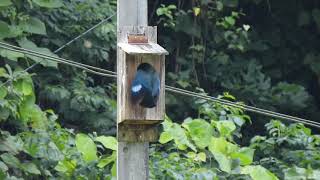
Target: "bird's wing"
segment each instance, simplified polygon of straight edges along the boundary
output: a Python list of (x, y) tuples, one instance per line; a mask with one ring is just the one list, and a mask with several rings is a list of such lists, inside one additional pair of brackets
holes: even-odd
[(137, 71), (137, 73), (134, 80), (133, 80), (131, 88), (131, 96), (134, 103), (140, 103), (145, 95), (145, 94), (147, 90), (146, 83), (147, 78), (145, 73), (141, 71)]

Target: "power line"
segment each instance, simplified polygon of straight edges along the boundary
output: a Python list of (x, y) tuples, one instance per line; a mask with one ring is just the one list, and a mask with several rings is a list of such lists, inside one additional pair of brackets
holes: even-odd
[[(53, 52), (56, 53), (57, 53), (72, 43), (80, 38), (93, 30), (102, 24), (106, 22), (113, 17), (116, 13), (113, 13), (112, 15), (104, 19), (87, 30), (74, 38), (66, 43), (64, 44), (60, 47)], [(39, 62), (36, 63), (25, 69), (19, 73), (17, 74), (17, 78), (18, 77), (24, 73), (35, 67), (37, 65), (41, 63)], [(35, 52), (30, 50), (29, 50), (8, 44), (0, 42), (0, 44), (11, 47), (20, 48), (21, 50), (25, 50), (31, 52)], [(12, 81), (12, 79), (8, 79), (7, 81), (2, 84), (1, 85), (0, 87), (2, 87), (8, 83)], [(97, 74), (97, 73), (93, 71), (91, 70), (87, 70), (87, 71), (92, 73)], [(97, 69), (96, 67), (92, 66), (90, 67), (93, 69)], [(85, 65), (83, 66), (87, 67), (90, 65)], [(102, 75), (103, 74), (99, 74), (98, 72), (98, 75)], [(67, 59), (66, 61), (68, 61)]]
[(203, 95), (189, 91), (183, 90), (183, 89), (166, 86), (166, 90), (171, 92), (198, 98), (204, 99), (209, 101), (216, 102), (229, 106), (238, 108), (243, 109), (247, 111), (252, 112), (259, 114), (264, 115), (271, 117), (292, 121), (309, 125), (315, 127), (320, 128), (320, 123), (318, 122), (305, 119), (287, 115), (280, 113), (262, 109), (250, 106), (229, 101), (222, 99), (217, 98), (210, 96)]
[(61, 46), (61, 47), (56, 50), (57, 52), (69, 45), (80, 38), (96, 28), (102, 24), (106, 22), (110, 19), (115, 15), (117, 14), (115, 13), (110, 16), (106, 18), (100, 22), (90, 28), (76, 37), (65, 44)]
[(69, 60), (62, 58), (42, 53), (27, 49), (12, 45), (6, 43), (0, 42), (0, 47), (4, 48), (8, 50), (9, 50), (26, 54), (35, 56), (37, 57), (46, 58), (52, 61), (59, 62), (57, 63), (74, 64), (79, 65), (90, 69), (99, 71), (112, 74), (115, 74), (115, 72), (107, 70), (97, 67), (81, 63), (75, 61)]
[[(165, 86), (167, 91), (180, 94), (203, 99), (210, 101), (221, 103), (221, 104), (242, 109), (252, 112), (268, 116), (287, 120), (301, 123), (320, 128), (320, 123), (313, 121), (296, 117), (283, 114), (246, 105), (222, 99), (217, 98), (182, 89), (169, 86)], [(38, 57), (65, 64), (80, 68), (88, 72), (103, 76), (116, 78), (116, 72), (110, 71), (96, 67), (80, 63), (49, 55), (25, 49), (15, 46), (0, 42), (0, 48), (3, 48), (9, 50), (26, 54)]]

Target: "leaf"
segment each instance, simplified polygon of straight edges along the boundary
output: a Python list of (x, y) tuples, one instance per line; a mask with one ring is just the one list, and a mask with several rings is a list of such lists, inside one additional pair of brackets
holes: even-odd
[(3, 100), (7, 95), (7, 90), (5, 86), (1, 86), (0, 89), (0, 100)]
[(18, 136), (14, 136), (8, 135), (8, 136), (2, 139), (1, 137), (0, 142), (0, 151), (6, 152), (10, 152), (10, 153), (15, 155), (19, 153), (20, 153), (23, 149), (24, 142)]
[(25, 21), (24, 22), (20, 24), (20, 28), (21, 27), (23, 31), (35, 34), (46, 35), (46, 28), (44, 23), (39, 19), (34, 17), (31, 17)]
[(4, 163), (5, 161), (6, 165), (7, 165), (14, 168), (19, 168), (21, 164), (20, 163), (19, 159), (16, 158), (16, 157), (9, 153), (3, 153), (5, 154), (1, 154), (0, 156)]
[(193, 151), (197, 151), (196, 147), (189, 141), (185, 131), (180, 125), (176, 123), (172, 123), (170, 119), (167, 116), (165, 120), (162, 124), (164, 128), (164, 132), (168, 132), (173, 138), (175, 143), (180, 150), (184, 150), (188, 147), (192, 149)]
[(200, 154), (199, 152), (197, 156), (200, 161), (205, 162), (206, 162), (206, 154), (204, 152), (200, 152)]
[(117, 163), (114, 163), (111, 169), (111, 173), (112, 177), (117, 177)]
[(248, 147), (244, 147), (240, 149), (239, 148), (238, 152), (235, 152), (231, 154), (231, 157), (234, 159), (238, 158), (240, 161), (241, 165), (250, 165), (253, 161), (254, 149), (252, 149)]
[(7, 58), (10, 60), (15, 61), (17, 61), (18, 58), (25, 57), (23, 53), (11, 51), (10, 50), (0, 49), (0, 56)]
[(169, 132), (162, 132), (160, 136), (159, 141), (161, 144), (164, 144), (172, 140), (173, 140), (173, 138)]
[(58, 8), (64, 5), (63, 4), (61, 1), (62, 0), (32, 0), (34, 3), (42, 7), (51, 8)]
[(22, 102), (19, 107), (19, 113), (21, 118), (20, 119), (25, 123), (30, 123), (32, 127), (32, 128), (39, 129), (46, 129), (48, 125), (48, 124), (45, 112), (43, 112), (39, 106), (35, 104), (35, 98), (33, 94), (32, 95), (26, 96)]
[(15, 88), (25, 96), (33, 95), (33, 83), (31, 78), (30, 77), (28, 78), (20, 79), (17, 81), (16, 81), (13, 83)]
[(1, 160), (0, 162), (0, 170), (4, 171), (5, 173), (8, 169), (9, 168), (5, 165), (7, 164), (4, 164)]
[[(37, 45), (25, 38), (21, 38), (23, 39), (18, 40), (18, 44), (22, 47), (26, 49), (32, 50), (38, 52), (48, 55), (57, 57), (57, 55), (53, 54), (49, 49), (45, 48), (41, 48), (37, 47)], [(25, 55), (36, 62), (40, 62), (43, 66), (50, 67), (57, 67), (57, 63), (52, 61), (47, 60), (43, 58), (36, 57), (31, 55)]]
[(224, 6), (222, 2), (220, 1), (216, 1), (216, 7), (218, 11), (222, 11), (223, 10), (223, 6)]
[(38, 174), (38, 175), (42, 173), (40, 171), (34, 163), (23, 163), (22, 166), (21, 166), (24, 171), (31, 174)]
[(81, 133), (76, 135), (76, 146), (78, 150), (79, 151), (80, 151), (83, 156), (83, 157), (86, 162), (90, 162), (98, 159), (97, 154), (97, 149), (95, 144), (91, 138), (85, 134), (81, 134)]
[(59, 172), (70, 174), (75, 170), (77, 164), (75, 160), (71, 160), (71, 161), (64, 159), (66, 160), (60, 161), (58, 163), (54, 169)]
[(117, 141), (114, 137), (108, 136), (109, 137), (105, 136), (100, 136), (96, 138), (96, 142), (97, 141), (103, 144), (104, 147), (109, 149), (114, 150), (116, 151), (117, 149)]
[(198, 16), (200, 13), (201, 9), (198, 7), (194, 7), (193, 10), (195, 16)]
[(248, 31), (250, 29), (250, 25), (248, 25), (244, 24), (243, 27), (245, 31)]
[(308, 176), (306, 172), (306, 169), (305, 168), (293, 167), (292, 168), (286, 169), (284, 172), (284, 180), (297, 180), (306, 179), (306, 176)]
[(221, 154), (229, 155), (230, 153), (237, 152), (239, 148), (235, 145), (227, 141), (226, 140), (226, 139), (222, 137), (216, 138), (217, 137), (212, 137), (209, 146), (209, 150), (214, 154), (216, 152), (223, 153)]
[(192, 139), (195, 143), (200, 149), (203, 149), (209, 145), (210, 143), (211, 138), (213, 129), (212, 128), (209, 123), (202, 119), (197, 119), (189, 121), (183, 123), (182, 126), (188, 130)]
[(5, 22), (4, 21), (0, 21), (0, 33), (1, 31), (0, 35), (0, 39), (4, 39), (5, 38), (10, 37), (10, 33), (11, 35), (9, 25)]
[(116, 161), (116, 152), (114, 151), (111, 156), (108, 156), (101, 159), (97, 165), (99, 168), (103, 168), (107, 165), (111, 163)]
[(227, 156), (221, 153), (217, 152), (214, 152), (216, 153), (213, 153), (213, 155), (215, 159), (218, 163), (221, 170), (226, 172), (229, 173), (231, 172), (232, 163), (232, 159), (227, 157)]
[(236, 128), (235, 124), (231, 121), (224, 120), (222, 121), (213, 121), (221, 136), (226, 137), (230, 136), (231, 134)]
[[(12, 4), (11, 0), (1, 0), (0, 3), (0, 7), (8, 6)], [(1, 32), (1, 31), (0, 30), (0, 32)]]
[(263, 167), (259, 165), (255, 166), (246, 166), (241, 169), (241, 173), (244, 174), (249, 174), (252, 179), (255, 180), (278, 180), (278, 178), (272, 173)]
[(225, 17), (225, 20), (228, 24), (232, 26), (235, 25), (235, 19), (231, 16), (227, 16), (229, 17)]

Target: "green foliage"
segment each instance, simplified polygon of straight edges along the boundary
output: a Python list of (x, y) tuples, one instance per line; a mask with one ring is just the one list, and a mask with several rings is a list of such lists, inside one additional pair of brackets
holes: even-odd
[[(261, 177), (270, 180), (278, 179), (275, 175), (262, 166), (253, 161), (255, 154), (255, 149), (250, 147), (242, 147), (235, 142), (233, 138), (240, 135), (239, 131), (248, 117), (244, 114), (242, 110), (237, 108), (224, 107), (217, 103), (210, 103), (203, 101), (199, 102), (199, 117), (194, 119), (190, 118), (185, 119), (181, 125), (173, 122), (168, 118), (162, 123), (164, 131), (161, 134), (159, 142), (164, 145), (155, 145), (152, 149), (152, 153), (150, 162), (152, 179), (215, 179), (249, 179), (249, 177), (255, 180)], [(234, 120), (236, 116), (238, 118), (237, 122), (241, 122), (240, 117), (244, 122), (236, 124)], [(233, 97), (227, 93), (227, 97)]]
[(266, 136), (258, 136), (254, 137), (251, 141), (251, 147), (255, 149), (257, 154), (255, 158), (260, 161), (262, 165), (269, 168), (274, 172), (283, 179), (291, 179), (288, 177), (297, 178), (300, 176), (305, 178), (310, 177), (316, 176), (319, 172), (320, 166), (319, 162), (320, 156), (319, 152), (320, 144), (320, 140), (318, 135), (312, 135), (311, 130), (305, 127), (301, 124), (292, 124), (287, 126), (282, 123), (274, 120), (269, 123), (266, 126), (268, 133)]
[[(171, 53), (168, 57), (166, 83), (194, 90), (194, 86), (205, 88), (195, 90), (201, 93), (207, 92), (211, 95), (217, 95), (227, 90), (248, 104), (317, 119), (319, 114), (317, 93), (319, 89), (319, 57), (318, 38), (320, 30), (318, 3), (314, 0), (306, 2), (246, 0), (188, 1), (153, 1), (149, 3), (150, 23), (158, 25), (159, 42)], [(0, 49), (0, 81), (9, 83), (0, 86), (0, 179), (116, 179), (116, 158), (117, 140), (111, 136), (99, 136), (93, 131), (106, 135), (115, 135), (116, 89), (112, 81), (93, 75), (86, 74), (80, 70), (50, 62), (44, 59)], [(150, 147), (150, 179), (263, 179), (317, 179), (320, 175), (319, 135), (312, 135), (311, 130), (299, 124), (286, 125), (278, 121), (272, 121), (266, 125), (266, 132), (258, 127), (268, 119), (245, 114), (244, 110), (190, 98), (183, 98), (167, 94), (167, 114), (159, 142)], [(98, 0), (83, 1), (39, 0), (18, 1), (14, 0), (0, 0), (0, 37), (1, 41), (50, 55), (56, 49), (116, 11), (116, 1)], [(116, 25), (114, 20), (104, 24), (59, 52), (59, 56), (106, 69), (115, 69)], [(40, 63), (28, 73), (20, 71), (34, 63)], [(232, 95), (225, 93), (221, 98), (236, 101)], [(258, 132), (262, 136), (255, 136)], [(246, 141), (252, 137), (251, 142)]]
[[(17, 72), (11, 70), (10, 66), (6, 66), (7, 69), (1, 69), (1, 76), (13, 81), (7, 86), (1, 86), (1, 119), (0, 123), (1, 127), (0, 132), (0, 165), (1, 179), (19, 178), (26, 179), (45, 179), (49, 178), (58, 179), (110, 179), (115, 178), (116, 162), (116, 138), (107, 136), (88, 135), (81, 133), (76, 134), (71, 130), (62, 128), (56, 121), (57, 117), (52, 110), (42, 111), (40, 107), (36, 104), (33, 82), (28, 73), (20, 74), (17, 78)], [(3, 125), (6, 129), (17, 132), (14, 134), (4, 130)], [(9, 125), (15, 125), (15, 129)]]
[[(318, 60), (319, 50), (316, 39), (319, 34), (318, 17), (319, 8), (316, 1), (304, 2), (296, 2), (291, 9), (287, 9), (287, 5), (292, 3), (288, 0), (279, 2), (275, 1), (268, 2), (259, 0), (255, 1), (222, 0), (214, 1), (179, 1), (164, 1), (154, 5), (157, 17), (152, 16), (160, 31), (160, 40), (170, 53), (169, 60), (167, 80), (170, 84), (186, 88), (200, 87), (210, 94), (217, 95), (224, 91), (229, 91), (245, 102), (260, 107), (303, 116), (316, 120), (319, 115), (317, 92), (320, 86), (318, 82), (319, 66)], [(188, 112), (193, 106), (183, 106), (192, 102), (175, 97), (170, 97), (168, 104), (173, 107), (180, 106), (176, 111), (170, 109), (169, 114), (173, 118), (179, 111)], [(182, 119), (186, 117), (176, 117)], [(304, 44), (303, 48), (299, 47)]]

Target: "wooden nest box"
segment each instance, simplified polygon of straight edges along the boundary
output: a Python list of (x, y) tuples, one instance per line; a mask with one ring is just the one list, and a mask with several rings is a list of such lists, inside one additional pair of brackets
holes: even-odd
[[(117, 110), (118, 132), (118, 137), (119, 141), (130, 141), (134, 142), (139, 141), (155, 141), (157, 135), (155, 131), (155, 126), (164, 120), (165, 112), (165, 56), (169, 53), (157, 43), (157, 32), (156, 27), (145, 26), (143, 27), (131, 26), (129, 27), (123, 27), (118, 30), (118, 50), (117, 71)], [(149, 108), (142, 107), (139, 103), (134, 103), (131, 97), (131, 86), (137, 72), (138, 66), (143, 63), (148, 63), (155, 69), (159, 76), (160, 80), (160, 91), (158, 100), (155, 107)], [(120, 132), (119, 129), (123, 129)]]

